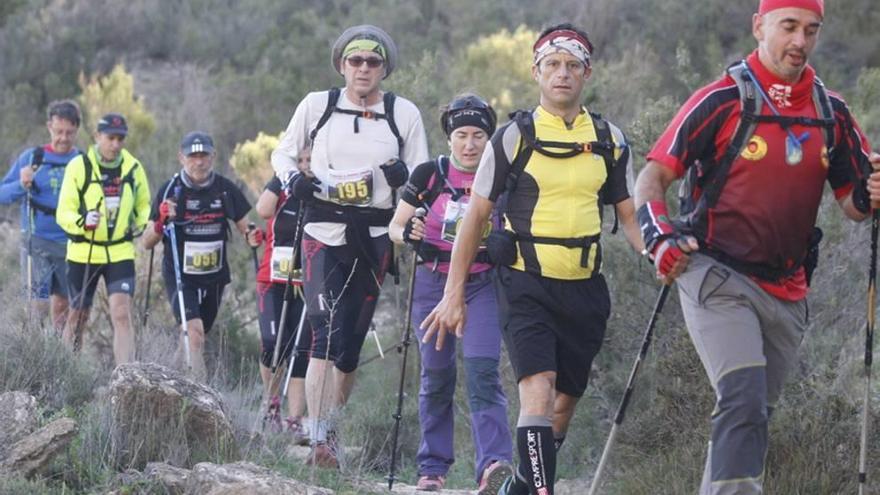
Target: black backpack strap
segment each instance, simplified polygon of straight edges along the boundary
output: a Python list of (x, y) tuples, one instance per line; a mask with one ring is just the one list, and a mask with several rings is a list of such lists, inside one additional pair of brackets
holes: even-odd
[(399, 152), (401, 155), (404, 147), (404, 141), (396, 124), (394, 113), (394, 108), (396, 99), (396, 95), (392, 92), (386, 92), (383, 96), (383, 101), (385, 112), (384, 116), (390, 128), (398, 143), (399, 148)]
[[(591, 112), (589, 114), (592, 120), (596, 136), (596, 142), (590, 143), (592, 153), (602, 157), (606, 168), (606, 180), (599, 191), (599, 201), (600, 221), (604, 214), (604, 201), (606, 194), (606, 188), (612, 176), (612, 173), (615, 166), (614, 151), (615, 147), (609, 123), (599, 114)], [(616, 208), (612, 206), (614, 217), (611, 233), (616, 234), (619, 224)], [(624, 148), (623, 153), (621, 157), (624, 164), (628, 155), (628, 149)]]
[(337, 108), (337, 105), (341, 92), (340, 88), (333, 87), (328, 92), (328, 101), (324, 111), (315, 126), (310, 132), (309, 137), (311, 143), (313, 144), (318, 132), (327, 122)]
[(824, 84), (818, 77), (814, 77), (813, 98), (817, 108), (817, 113), (822, 122), (823, 132), (829, 157), (836, 146), (835, 135), (836, 120), (835, 120), (832, 106)]
[(44, 164), (45, 151), (42, 146), (38, 146), (33, 148), (32, 152), (31, 165), (34, 169)]
[(80, 213), (84, 215), (86, 211), (85, 200), (85, 194), (93, 180), (93, 174), (94, 172), (92, 163), (88, 156), (87, 152), (83, 152), (81, 153), (83, 164), (83, 183), (78, 192), (79, 194), (79, 205)]
[(756, 82), (751, 79), (748, 68), (744, 60), (727, 68), (728, 73), (734, 80), (739, 91), (741, 106), (741, 115), (740, 120), (727, 148), (715, 167), (708, 170), (702, 186), (703, 191), (700, 200), (706, 208), (712, 208), (716, 205), (725, 184), (731, 168), (736, 159), (753, 134), (759, 120), (757, 116), (761, 114), (762, 100), (755, 87)]
[(527, 165), (534, 149), (534, 145), (536, 140), (536, 132), (532, 112), (527, 110), (518, 110), (509, 115), (510, 119), (514, 122), (520, 133), (520, 144), (510, 168), (506, 181), (506, 190), (509, 194), (515, 191), (519, 179)]

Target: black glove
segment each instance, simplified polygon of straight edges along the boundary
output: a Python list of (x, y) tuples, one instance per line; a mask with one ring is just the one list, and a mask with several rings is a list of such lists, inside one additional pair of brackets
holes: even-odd
[(314, 192), (318, 192), (322, 189), (316, 184), (321, 184), (319, 180), (311, 178), (301, 173), (294, 176), (291, 186), (291, 195), (296, 199), (303, 201), (314, 200)]
[(407, 222), (404, 228), (403, 233), (403, 238), (404, 242), (414, 246), (421, 242), (422, 239), (417, 240), (410, 237), (414, 227), (414, 222), (418, 217), (422, 222), (424, 226), (424, 219), (416, 216), (412, 216)]
[(854, 207), (859, 211), (866, 214), (871, 211), (871, 205), (870, 196), (867, 189), (867, 180), (863, 179), (856, 182), (852, 191), (852, 202)]
[(399, 159), (394, 159), (379, 167), (383, 172), (389, 186), (395, 189), (404, 185), (408, 179), (409, 175), (408, 169), (405, 163)]

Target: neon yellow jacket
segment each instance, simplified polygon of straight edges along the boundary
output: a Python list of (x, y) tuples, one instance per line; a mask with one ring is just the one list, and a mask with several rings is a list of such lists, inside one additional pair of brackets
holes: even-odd
[[(86, 151), (91, 164), (91, 178), (85, 190), (85, 163), (82, 154), (70, 161), (66, 168), (60, 192), (56, 215), (57, 224), (70, 236), (67, 246), (67, 260), (82, 263), (103, 264), (135, 259), (135, 249), (132, 240), (134, 234), (139, 234), (146, 226), (150, 210), (150, 194), (148, 181), (144, 168), (137, 159), (126, 150), (121, 150), (120, 176), (122, 183), (116, 225), (112, 233), (108, 232), (108, 211), (100, 174), (99, 161), (93, 146)], [(94, 233), (85, 231), (83, 221), (85, 212), (95, 208), (99, 201), (102, 218)], [(89, 244), (93, 238), (94, 246), (89, 258)]]

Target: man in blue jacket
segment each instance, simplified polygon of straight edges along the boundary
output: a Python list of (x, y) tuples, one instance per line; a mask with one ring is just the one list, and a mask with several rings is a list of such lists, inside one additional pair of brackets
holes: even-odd
[(32, 304), (32, 309), (41, 319), (49, 312), (51, 299), (52, 322), (56, 330), (61, 330), (68, 307), (68, 293), (65, 258), (67, 236), (57, 224), (54, 216), (66, 164), (80, 153), (74, 144), (81, 120), (81, 113), (77, 104), (69, 100), (51, 102), (47, 111), (47, 124), (50, 140), (49, 144), (27, 148), (14, 162), (0, 184), (0, 204), (10, 204), (21, 200), (22, 246), (21, 250), (23, 290)]

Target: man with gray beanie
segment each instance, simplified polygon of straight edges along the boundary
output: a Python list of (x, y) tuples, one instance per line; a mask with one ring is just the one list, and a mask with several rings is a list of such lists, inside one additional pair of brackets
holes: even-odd
[[(272, 154), (272, 165), (279, 178), (288, 183), (292, 196), (304, 202), (302, 256), (307, 313), (313, 333), (310, 362), (306, 378), (306, 398), (310, 415), (313, 451), (307, 462), (327, 467), (338, 467), (333, 429), (330, 421), (333, 411), (344, 405), (351, 392), (361, 349), (375, 309), (384, 276), (391, 264), (392, 252), (387, 226), (392, 218), (396, 189), (406, 183), (411, 167), (428, 160), (426, 136), (419, 111), (410, 101), (380, 89), (380, 83), (394, 71), (398, 60), (397, 48), (390, 36), (376, 26), (362, 25), (347, 29), (334, 44), (331, 57), (333, 67), (345, 80), (345, 88), (310, 93), (299, 104), (279, 145)], [(310, 144), (312, 148), (311, 176), (296, 173), (297, 155)]]

